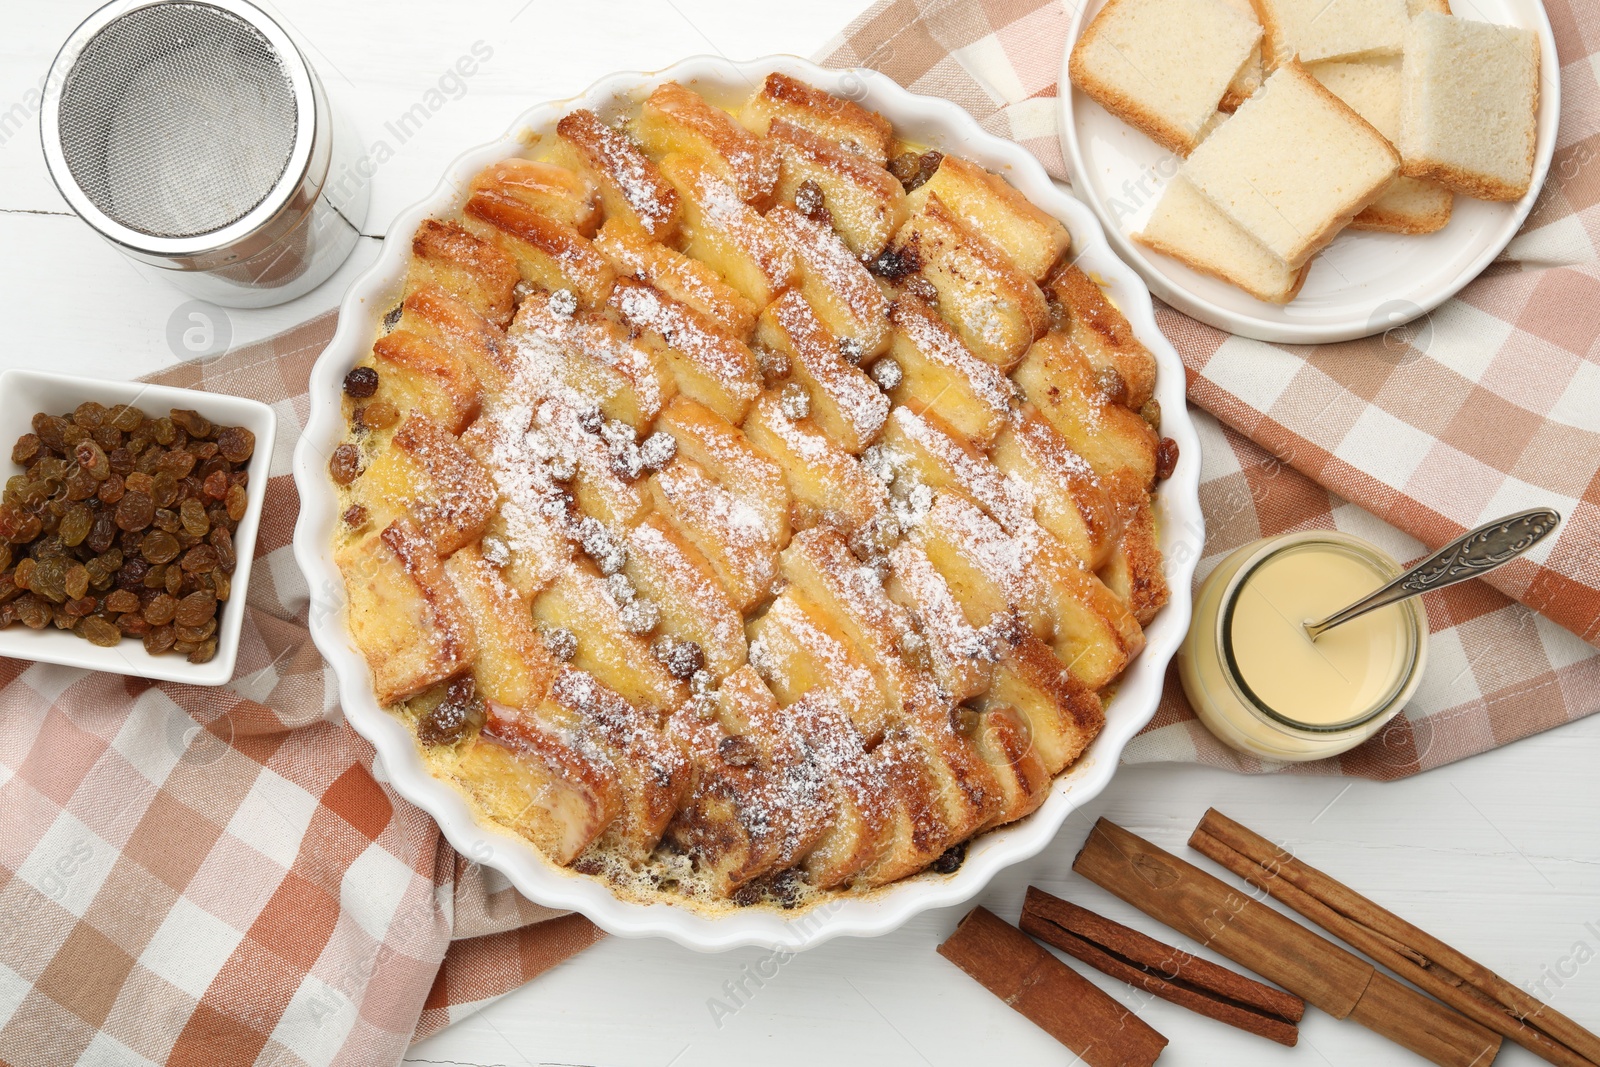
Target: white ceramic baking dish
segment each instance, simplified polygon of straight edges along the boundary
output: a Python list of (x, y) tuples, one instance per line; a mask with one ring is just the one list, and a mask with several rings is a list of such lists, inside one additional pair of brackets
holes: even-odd
[[(1123, 747), (1155, 713), (1167, 666), (1189, 623), (1191, 578), (1203, 537), (1198, 492), (1200, 445), (1185, 406), (1184, 373), (1178, 355), (1157, 327), (1148, 290), (1135, 273), (1116, 258), (1090, 209), (1054, 185), (1040, 165), (1020, 146), (987, 133), (952, 102), (913, 94), (870, 69), (828, 70), (794, 57), (777, 56), (741, 63), (701, 55), (654, 73), (619, 73), (606, 77), (575, 98), (538, 105), (522, 115), (502, 140), (469, 151), (451, 164), (434, 193), (393, 220), (377, 263), (353, 284), (343, 303), (337, 333), (311, 375), (309, 420), (293, 462), (302, 503), (293, 546), (312, 592), (311, 633), (340, 682), (344, 712), (355, 729), (372, 742), (397, 792), (434, 816), (448, 841), (469, 858), (503, 872), (522, 893), (540, 904), (579, 911), (609, 932), (625, 936), (662, 936), (701, 951), (752, 945), (800, 950), (843, 935), (872, 936), (891, 931), (919, 912), (971, 899), (1001, 869), (1037, 854), (1053, 839), (1071, 810), (1097, 795), (1111, 778)], [(453, 215), (471, 176), (496, 160), (524, 154), (568, 112), (581, 106), (609, 116), (630, 108), (668, 79), (685, 83), (723, 106), (736, 106), (772, 71), (784, 72), (884, 114), (903, 138), (977, 161), (1006, 177), (1033, 202), (1067, 225), (1078, 265), (1102, 283), (1158, 360), (1163, 429), (1181, 448), (1177, 469), (1158, 494), (1158, 517), (1173, 599), (1147, 631), (1147, 647), (1130, 667), (1108, 709), (1107, 726), (1081, 760), (1056, 781), (1051, 795), (1034, 815), (976, 838), (960, 871), (948, 876), (926, 873), (865, 895), (839, 897), (795, 914), (760, 907), (712, 914), (669, 903), (642, 904), (618, 898), (603, 883), (551, 865), (521, 839), (476, 822), (461, 794), (429, 774), (408, 730), (375, 701), (369, 669), (347, 632), (342, 581), (330, 551), (339, 509), (327, 471), (328, 456), (344, 434), (340, 396), (343, 376), (370, 348), (382, 318), (400, 299), (414, 231), (424, 218)]]

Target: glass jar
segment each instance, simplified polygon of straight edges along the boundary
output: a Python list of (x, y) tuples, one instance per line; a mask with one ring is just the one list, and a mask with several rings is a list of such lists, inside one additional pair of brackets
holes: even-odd
[(1197, 597), (1192, 625), (1178, 654), (1180, 678), (1192, 707), (1209, 730), (1231, 748), (1269, 760), (1292, 762), (1316, 760), (1343, 753), (1375, 735), (1404, 707), (1420, 683), (1426, 663), (1428, 623), (1419, 598), (1386, 606), (1331, 630), (1312, 643), (1301, 624), (1332, 614), (1398, 576), (1402, 567), (1370, 542), (1336, 531), (1307, 531), (1258, 540), (1233, 552), (1208, 576)]

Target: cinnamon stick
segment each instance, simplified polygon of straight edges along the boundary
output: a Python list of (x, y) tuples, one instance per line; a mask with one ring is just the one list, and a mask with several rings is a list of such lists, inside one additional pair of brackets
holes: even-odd
[(1089, 1067), (1151, 1067), (1168, 1040), (1111, 997), (1043, 949), (1037, 943), (980, 906), (966, 916), (937, 951), (1024, 1016), (1076, 1053)]
[(1558, 1067), (1597, 1067), (1600, 1063), (1600, 1038), (1487, 968), (1212, 809), (1207, 812), (1191, 838), (1190, 845), (1354, 947), (1482, 1025), (1511, 1040)]
[(1377, 974), (1373, 966), (1263, 904), (1233, 890), (1219, 880), (1102, 818), (1097, 822), (1074, 863), (1073, 870), (1121, 898), (1338, 1018), (1349, 1018), (1442, 1067), (1485, 1067), (1497, 1053), (1502, 1037), (1439, 1002)]
[(1109, 975), (1197, 1013), (1291, 1047), (1298, 1043), (1297, 1023), (1303, 1015), (1305, 1001), (1172, 947), (1070, 902), (1029, 887), (1020, 922), (1021, 930)]

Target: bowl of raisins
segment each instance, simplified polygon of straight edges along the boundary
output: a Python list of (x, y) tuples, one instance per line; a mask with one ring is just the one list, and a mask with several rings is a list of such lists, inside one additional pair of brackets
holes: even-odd
[(0, 436), (10, 447), (0, 462), (0, 656), (196, 685), (221, 685), (231, 680), (237, 663), (245, 599), (275, 439), (275, 415), (264, 403), (232, 396), (131, 382), (99, 381), (32, 371), (9, 370), (0, 375)]

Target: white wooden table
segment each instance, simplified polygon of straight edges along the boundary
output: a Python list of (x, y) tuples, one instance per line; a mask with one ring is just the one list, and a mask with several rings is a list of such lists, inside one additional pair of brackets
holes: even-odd
[[(1093, 818), (1103, 814), (1177, 852), (1207, 805), (1214, 805), (1528, 987), (1593, 1029), (1600, 1024), (1600, 716), (1399, 784), (1350, 783), (1304, 775), (1249, 779), (1183, 765), (1129, 768), (1041, 856), (1001, 877), (979, 900), (1014, 920), (1025, 885), (1035, 882), (1168, 940), (1172, 935), (1069, 873), (1070, 862)], [(413, 1050), (409, 1063), (479, 1065), (633, 1065), (845, 1062), (1062, 1064), (1074, 1057), (933, 953), (962, 910), (928, 913), (887, 938), (835, 942), (784, 963), (759, 984), (748, 976), (774, 970), (759, 950), (704, 957), (662, 942), (611, 939)], [(346, 284), (369, 262), (390, 218), (432, 188), (447, 162), (465, 148), (496, 136), (528, 103), (571, 94), (608, 70), (656, 68), (707, 50), (742, 59), (772, 52), (810, 54), (864, 5), (863, 0), (771, 4), (744, 0), (471, 0), (393, 0), (378, 6), (346, 0), (278, 0), (273, 8), (301, 38), (335, 102), (371, 142), (481, 39), (495, 55), (378, 173), (362, 246), (332, 282), (290, 306), (229, 316), (235, 344), (270, 334), (336, 305)], [(170, 317), (186, 298), (153, 274), (127, 265), (65, 211), (39, 159), (35, 116), (23, 94), (42, 80), (53, 50), (96, 0), (54, 0), (49, 4), (11, 4), (0, 54), (0, 365), (71, 369), (89, 375), (133, 377), (188, 355), (168, 342)], [(1093, 976), (1172, 1040), (1163, 1065), (1421, 1063), (1354, 1025), (1309, 1012), (1299, 1049), (1288, 1051)], [(1510, 1045), (1498, 1061), (1508, 1065), (1539, 1062)]]

